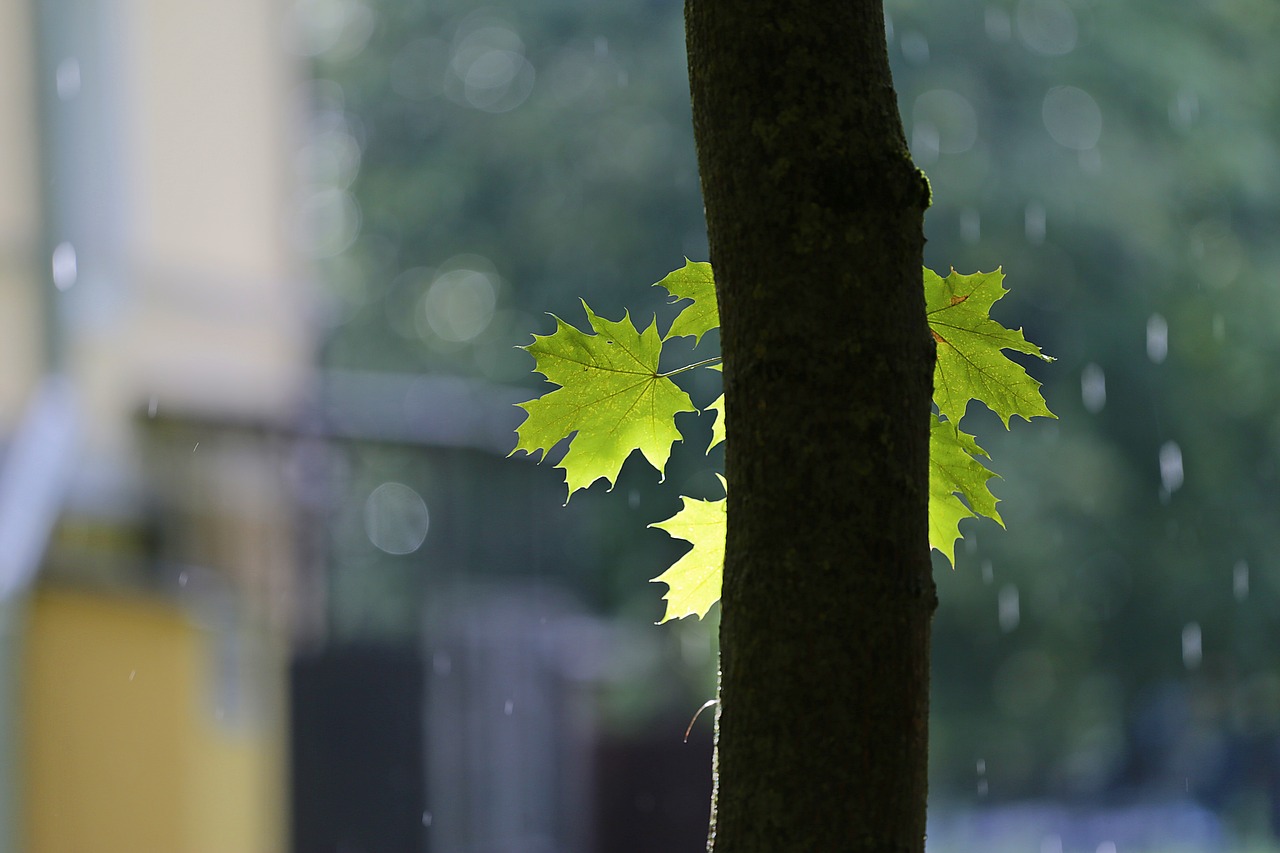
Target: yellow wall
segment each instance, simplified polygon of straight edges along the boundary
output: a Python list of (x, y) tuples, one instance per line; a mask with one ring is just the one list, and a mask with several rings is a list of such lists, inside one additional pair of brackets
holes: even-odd
[(284, 779), (282, 734), (278, 701), (261, 702), (261, 687), (280, 677), (273, 655), (266, 650), (260, 676), (242, 671), (244, 697), (255, 699), (257, 708), (220, 714), (218, 643), (228, 638), (197, 626), (177, 607), (166, 603), (45, 589), (35, 595), (28, 616), (22, 689), (24, 850), (34, 853), (267, 853), (284, 849)]

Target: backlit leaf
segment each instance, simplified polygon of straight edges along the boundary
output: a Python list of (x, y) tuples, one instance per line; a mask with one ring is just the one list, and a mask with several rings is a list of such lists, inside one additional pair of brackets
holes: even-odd
[(705, 262), (692, 262), (686, 259), (685, 266), (670, 273), (655, 285), (664, 287), (676, 301), (689, 298), (693, 302), (684, 308), (673, 322), (664, 339), (685, 336), (695, 336), (695, 346), (706, 332), (719, 326), (718, 312), (714, 281), (710, 264)]
[(602, 478), (613, 484), (624, 461), (637, 448), (662, 475), (673, 443), (681, 438), (673, 420), (678, 412), (696, 411), (686, 393), (657, 370), (662, 347), (655, 320), (641, 334), (627, 315), (617, 323), (598, 316), (583, 302), (593, 334), (586, 333), (556, 317), (557, 331), (549, 336), (534, 336), (534, 342), (523, 348), (536, 358), (535, 370), (560, 387), (538, 398), (519, 404), (528, 414), (518, 429), (515, 451), (544, 454), (560, 440), (576, 433), (557, 467), (564, 470), (570, 495)]
[[(570, 494), (603, 477), (613, 485), (626, 458), (636, 449), (662, 474), (673, 443), (681, 437), (674, 424), (675, 414), (695, 410), (689, 398), (669, 377), (702, 366), (720, 370), (719, 358), (707, 359), (663, 375), (657, 371), (664, 339), (689, 335), (697, 340), (720, 323), (710, 264), (687, 262), (659, 282), (677, 301), (690, 299), (664, 336), (659, 336), (655, 320), (641, 333), (626, 315), (618, 323), (598, 317), (584, 304), (592, 333), (581, 331), (556, 317), (557, 331), (524, 348), (537, 359), (536, 370), (560, 387), (522, 405), (528, 416), (518, 429), (517, 451), (544, 454), (561, 439), (572, 437), (568, 451), (557, 467), (564, 469)], [(990, 309), (1006, 292), (1001, 271), (963, 275), (952, 271), (945, 279), (925, 268), (924, 285), (929, 325), (937, 343), (934, 401), (940, 413), (930, 417), (929, 542), (954, 565), (954, 548), (963, 519), (984, 516), (1004, 525), (987, 482), (996, 475), (981, 461), (988, 456), (958, 425), (971, 399), (978, 399), (999, 416), (1007, 428), (1012, 417), (1053, 417), (1040, 393), (1040, 385), (1002, 351), (1011, 350), (1051, 361), (1018, 330), (1008, 330), (989, 317)], [(684, 498), (680, 513), (654, 525), (693, 547), (654, 581), (668, 584), (666, 621), (690, 615), (704, 616), (720, 595), (726, 531), (726, 502)], [(723, 394), (704, 410), (714, 415), (709, 451), (725, 440), (725, 403)]]
[(664, 598), (668, 604), (662, 622), (691, 615), (703, 617), (720, 597), (723, 568), (726, 530), (726, 499), (711, 501), (682, 497), (683, 507), (674, 517), (649, 525), (663, 530), (673, 537), (690, 542), (694, 546), (666, 571), (652, 580), (667, 584), (669, 589)]
[[(988, 480), (996, 476), (977, 457), (988, 457), (971, 435), (962, 432), (950, 422), (931, 415), (929, 465), (929, 530), (930, 546), (938, 550), (954, 565), (954, 543), (960, 536), (958, 525), (962, 519), (985, 515), (1004, 526), (996, 507), (997, 500), (987, 486)], [(957, 495), (965, 497), (963, 503)]]
[(1031, 378), (1022, 367), (1005, 356), (1001, 350), (1012, 350), (1050, 361), (1037, 346), (1027, 341), (1020, 330), (1008, 330), (989, 317), (992, 305), (1008, 292), (1002, 287), (1003, 271), (962, 275), (953, 271), (944, 279), (927, 268), (923, 271), (928, 322), (937, 343), (937, 360), (934, 379), (934, 400), (943, 417), (958, 424), (971, 399), (979, 400), (999, 416), (1007, 428), (1013, 415), (1028, 419), (1036, 416), (1053, 417), (1040, 392), (1040, 383)]

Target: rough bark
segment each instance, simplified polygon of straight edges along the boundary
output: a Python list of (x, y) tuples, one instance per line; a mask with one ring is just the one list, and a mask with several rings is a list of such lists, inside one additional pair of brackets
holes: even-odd
[(717, 791), (709, 847), (717, 853), (808, 851), (922, 851), (925, 827), (929, 632), (935, 597), (927, 545), (927, 470), (933, 343), (926, 326), (922, 289), (922, 224), (929, 188), (907, 153), (887, 58), (882, 7), (873, 0), (687, 0), (685, 10), (695, 133), (720, 310), (727, 412), (728, 537), (722, 599), (721, 696), (717, 724)]

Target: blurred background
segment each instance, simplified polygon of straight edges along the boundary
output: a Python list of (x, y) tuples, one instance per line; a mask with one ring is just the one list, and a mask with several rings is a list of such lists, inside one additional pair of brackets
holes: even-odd
[[(565, 507), (561, 472), (507, 456), (521, 415), (511, 404), (542, 392), (520, 345), (552, 328), (548, 310), (580, 324), (579, 296), (605, 317), (666, 311), (652, 281), (707, 252), (689, 116), (681, 14), (677, 0), (508, 3), (406, 0), (3, 0), (0, 20), (0, 851), (395, 853), (671, 853), (702, 850), (709, 796), (710, 718), (684, 729), (714, 688), (715, 618), (664, 625), (657, 576), (682, 547), (648, 525), (675, 512), (679, 495), (718, 497), (706, 420), (689, 415), (664, 487), (638, 462), (608, 495), (597, 485)], [(994, 484), (1008, 528), (969, 520), (954, 570), (938, 560), (929, 851), (1115, 852), (1280, 850), (1280, 242), (1280, 8), (1263, 0), (888, 2), (889, 51), (913, 156), (933, 181), (926, 262), (941, 272), (1004, 269), (1012, 292), (996, 312), (1059, 360), (1033, 368), (1059, 421), (1003, 428), (994, 417), (971, 419), (1003, 480)], [(687, 385), (700, 406), (719, 394), (714, 374)]]

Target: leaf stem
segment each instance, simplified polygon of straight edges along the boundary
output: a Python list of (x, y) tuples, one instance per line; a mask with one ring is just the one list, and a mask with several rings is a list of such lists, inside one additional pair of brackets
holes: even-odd
[(722, 357), (716, 356), (664, 373), (657, 374), (660, 378), (666, 378), (701, 367), (721, 362)]

